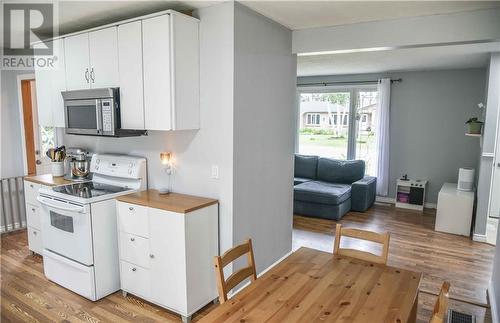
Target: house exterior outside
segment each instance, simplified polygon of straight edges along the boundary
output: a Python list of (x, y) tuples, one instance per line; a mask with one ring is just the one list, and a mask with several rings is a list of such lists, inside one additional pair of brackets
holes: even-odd
[[(332, 130), (340, 134), (347, 132), (349, 123), (349, 106), (344, 106), (337, 104), (333, 104), (327, 101), (311, 101), (307, 102), (301, 102), (300, 107), (300, 129), (309, 129)], [(372, 131), (372, 128), (375, 123), (375, 115), (376, 103), (360, 107), (358, 116), (359, 126), (361, 131)]]

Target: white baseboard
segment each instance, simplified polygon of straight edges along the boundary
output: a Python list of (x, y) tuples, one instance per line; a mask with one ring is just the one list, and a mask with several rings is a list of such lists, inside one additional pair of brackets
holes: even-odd
[(487, 239), (486, 235), (480, 234), (478, 234), (474, 233), (473, 236), (473, 241), (482, 242), (486, 242), (487, 240)]
[[(389, 197), (376, 196), (376, 202), (382, 203), (395, 204), (397, 199)], [(424, 206), (426, 208), (435, 209), (437, 208), (437, 204), (435, 203), (425, 203)]]
[(492, 322), (495, 323), (500, 323), (499, 318), (500, 320), (497, 306), (496, 297), (494, 286), (492, 281), (489, 282), (488, 291), (488, 296), (491, 312), (492, 318)]

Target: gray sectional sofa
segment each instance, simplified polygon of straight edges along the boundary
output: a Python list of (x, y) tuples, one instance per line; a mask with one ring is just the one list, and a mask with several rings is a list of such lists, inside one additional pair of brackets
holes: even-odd
[(295, 159), (294, 186), (294, 214), (310, 216), (329, 219), (340, 220), (349, 210), (364, 212), (374, 204), (376, 193), (376, 177), (364, 176), (365, 170), (365, 164), (363, 160), (337, 160), (315, 156), (301, 155), (296, 154)]

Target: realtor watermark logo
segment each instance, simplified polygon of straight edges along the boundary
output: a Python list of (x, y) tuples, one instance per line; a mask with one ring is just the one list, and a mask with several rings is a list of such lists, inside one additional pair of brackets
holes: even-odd
[(2, 2), (3, 38), (3, 48), (1, 64), (1, 68), (6, 70), (43, 68), (46, 69), (55, 68), (59, 52), (54, 47), (54, 42), (50, 40), (56, 36), (55, 27), (55, 13), (56, 5), (53, 3), (44, 3), (40, 2), (32, 3), (17, 2)]

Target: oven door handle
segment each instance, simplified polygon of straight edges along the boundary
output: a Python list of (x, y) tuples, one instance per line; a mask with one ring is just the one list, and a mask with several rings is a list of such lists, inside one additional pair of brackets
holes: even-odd
[(37, 196), (37, 199), (40, 203), (49, 207), (51, 207), (66, 211), (82, 213), (85, 213), (85, 207), (71, 204), (70, 203), (58, 202), (54, 200), (41, 197), (42, 196)]

